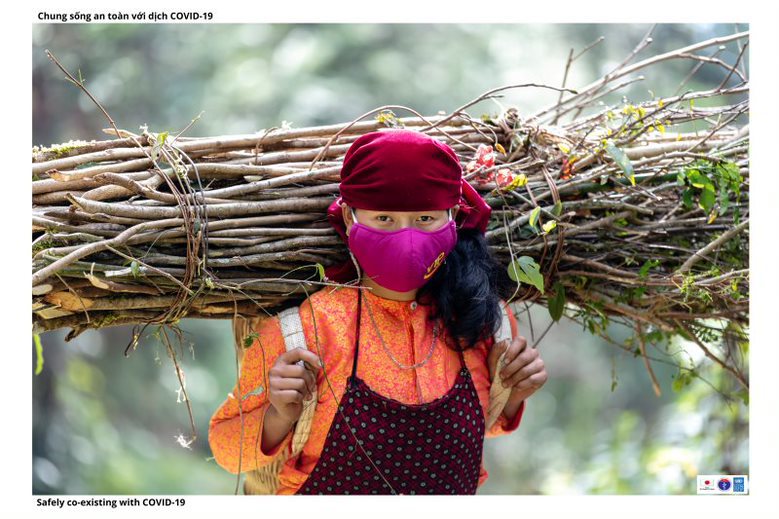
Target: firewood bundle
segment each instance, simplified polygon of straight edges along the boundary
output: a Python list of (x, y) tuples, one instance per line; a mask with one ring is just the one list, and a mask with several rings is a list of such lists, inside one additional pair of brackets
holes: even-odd
[[(489, 247), (516, 282), (516, 299), (547, 304), (555, 320), (566, 314), (598, 333), (611, 319), (668, 333), (680, 333), (702, 319), (717, 318), (742, 326), (748, 323), (749, 280), (748, 261), (749, 183), (748, 81), (735, 63), (719, 88), (630, 102), (598, 104), (601, 99), (637, 80), (628, 76), (662, 61), (654, 57), (632, 65), (625, 63), (603, 78), (575, 91), (561, 88), (559, 102), (529, 115), (510, 107), (498, 114), (472, 117), (466, 109), (507, 89), (541, 85), (510, 85), (493, 90), (446, 115), (398, 117), (399, 107), (382, 107), (352, 122), (307, 128), (275, 127), (252, 134), (195, 138), (144, 129), (136, 133), (111, 127), (109, 140), (70, 143), (33, 150), (33, 232), (32, 249), (34, 332), (72, 327), (71, 337), (86, 329), (129, 323), (173, 323), (182, 318), (227, 318), (267, 314), (297, 302), (333, 282), (323, 277), (323, 268), (349, 259), (346, 247), (326, 219), (326, 209), (337, 196), (340, 164), (351, 143), (365, 132), (400, 127), (423, 132), (449, 144), (459, 154), (465, 177), (494, 209), (486, 236)], [(712, 46), (746, 37), (742, 34), (708, 41), (674, 52), (686, 57)]]

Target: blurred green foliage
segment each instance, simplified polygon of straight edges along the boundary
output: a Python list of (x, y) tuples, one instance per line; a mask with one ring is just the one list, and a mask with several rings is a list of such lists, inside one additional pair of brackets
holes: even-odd
[[(219, 25), (61, 25), (33, 25), (33, 145), (106, 138), (100, 129), (109, 126), (96, 107), (49, 62), (42, 49), (50, 49), (70, 71), (80, 70), (88, 87), (120, 126), (133, 132), (146, 123), (152, 131), (177, 131), (204, 110), (188, 136), (246, 133), (287, 123), (296, 127), (343, 122), (384, 104), (404, 104), (424, 114), (450, 111), (491, 88), (506, 84), (532, 82), (559, 85), (570, 47), (581, 50), (602, 35), (607, 39), (576, 62), (569, 75), (569, 87), (587, 84), (620, 63), (649, 29), (649, 25), (586, 24), (547, 25), (369, 24)], [(651, 345), (652, 354), (691, 358), (700, 377), (679, 382), (675, 367), (653, 363), (664, 394), (655, 398), (642, 360), (608, 344), (563, 317), (539, 345), (551, 379), (542, 390), (530, 398), (519, 432), (486, 441), (485, 462), (490, 476), (481, 494), (694, 494), (696, 473), (748, 473), (748, 401), (726, 402), (714, 389), (731, 394), (730, 381), (682, 343)], [(236, 368), (229, 320), (183, 320), (186, 342), (177, 357), (185, 374), (198, 437), (187, 449), (176, 438), (191, 435), (186, 405), (180, 401), (177, 376), (163, 344), (146, 335), (126, 359), (122, 354), (131, 338), (130, 326), (88, 332), (64, 344), (65, 330), (42, 334), (43, 370), (33, 378), (33, 492), (51, 494), (224, 494), (234, 492), (236, 479), (211, 461), (207, 440), (208, 419), (234, 385)], [(658, 25), (652, 45), (638, 59), (744, 28), (727, 25)], [(636, 100), (672, 94), (693, 64), (673, 62), (605, 102), (619, 102), (623, 95)], [(504, 106), (515, 106), (527, 114), (556, 101), (557, 92), (525, 88), (471, 107), (470, 114), (496, 113)], [(689, 89), (717, 87), (724, 74), (713, 67), (703, 67), (688, 85)], [(550, 319), (546, 309), (530, 307), (536, 328)], [(612, 325), (615, 340), (620, 343), (630, 332)], [(527, 314), (518, 319), (523, 335), (530, 337)], [(738, 49), (729, 48), (722, 58), (732, 60)], [(39, 360), (33, 347), (32, 371)]]

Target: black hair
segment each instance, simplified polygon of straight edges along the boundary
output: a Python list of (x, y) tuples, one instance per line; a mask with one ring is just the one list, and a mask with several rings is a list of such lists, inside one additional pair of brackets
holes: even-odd
[(466, 350), (475, 346), (477, 342), (485, 340), (496, 332), (499, 327), (501, 319), (500, 298), (507, 300), (514, 292), (515, 283), (509, 278), (507, 268), (497, 261), (488, 248), (484, 235), (478, 229), (460, 229), (458, 233), (458, 241), (455, 247), (438, 270), (429, 281), (418, 290), (416, 297), (419, 304), (431, 304), (430, 320), (442, 318), (447, 331), (454, 344), (447, 344), (453, 350)]

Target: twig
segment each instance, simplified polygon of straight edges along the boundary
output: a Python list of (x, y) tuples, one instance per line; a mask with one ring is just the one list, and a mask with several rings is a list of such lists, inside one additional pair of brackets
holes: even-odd
[(695, 253), (682, 264), (677, 271), (677, 273), (684, 273), (688, 271), (699, 261), (709, 253), (745, 229), (749, 223), (749, 219), (747, 218), (733, 228), (726, 232), (716, 239)]

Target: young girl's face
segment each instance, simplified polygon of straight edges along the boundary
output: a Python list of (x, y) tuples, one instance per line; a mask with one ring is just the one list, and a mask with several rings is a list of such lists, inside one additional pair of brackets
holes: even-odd
[[(437, 230), (444, 226), (449, 219), (447, 210), (417, 211), (377, 211), (365, 209), (354, 209), (358, 223), (377, 229), (387, 231), (393, 231), (409, 227), (428, 232)], [(343, 210), (348, 233), (354, 223), (350, 208), (344, 205)], [(452, 218), (454, 219), (459, 206), (455, 206), (452, 211)]]

